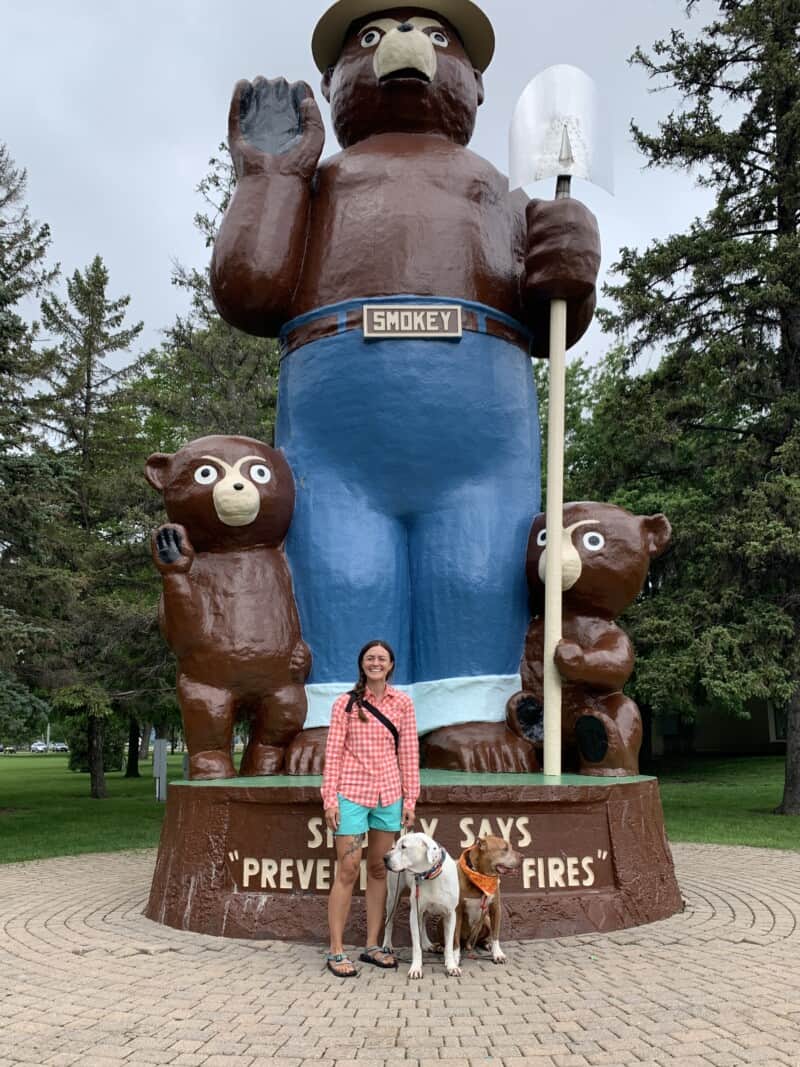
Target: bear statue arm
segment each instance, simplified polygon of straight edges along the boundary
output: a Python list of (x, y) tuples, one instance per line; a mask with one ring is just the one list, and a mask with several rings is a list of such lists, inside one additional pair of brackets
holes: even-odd
[(615, 626), (589, 647), (583, 647), (573, 641), (562, 639), (556, 649), (555, 660), (560, 674), (565, 681), (587, 685), (601, 690), (614, 691), (622, 688), (630, 676), (634, 661), (633, 647), (625, 632)]
[(307, 239), (313, 178), (324, 142), (324, 126), (310, 87), (301, 82), (290, 86), (282, 79), (256, 78), (253, 83), (239, 82), (234, 91), (229, 118), (229, 144), (237, 176), (237, 186), (216, 238), (211, 265), (211, 291), (218, 311), (228, 324), (258, 336), (277, 336), (282, 325), (291, 317), (291, 303), (300, 275)]

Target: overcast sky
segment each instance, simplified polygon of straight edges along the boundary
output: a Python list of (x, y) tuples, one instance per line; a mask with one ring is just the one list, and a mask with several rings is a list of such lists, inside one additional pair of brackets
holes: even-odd
[[(28, 169), (28, 200), (34, 217), (51, 225), (53, 257), (70, 273), (100, 253), (111, 271), (111, 295), (132, 294), (131, 318), (146, 322), (140, 349), (157, 343), (160, 331), (185, 309), (185, 297), (169, 283), (172, 259), (200, 267), (209, 257), (191, 222), (201, 203), (194, 190), (226, 129), (228, 103), (235, 80), (260, 74), (307, 80), (314, 89), (327, 122), (327, 106), (318, 91), (319, 76), (310, 56), (310, 39), (316, 20), (328, 4), (323, 0), (227, 0), (5, 0), (2, 18), (4, 42), (0, 75), (0, 136), (18, 165)], [(574, 189), (599, 217), (606, 269), (622, 245), (643, 246), (653, 237), (677, 231), (709, 205), (688, 174), (644, 170), (627, 132), (631, 118), (651, 130), (669, 107), (667, 94), (650, 94), (644, 73), (626, 62), (637, 44), (648, 46), (678, 25), (696, 32), (716, 10), (712, 0), (706, 0), (705, 13), (686, 23), (682, 0), (568, 0), (547, 4), (534, 0), (486, 0), (482, 5), (496, 28), (497, 52), (485, 76), (486, 94), (471, 147), (507, 173), (508, 129), (515, 103), (530, 78), (549, 65), (566, 62), (583, 68), (593, 79), (612, 117), (616, 196), (581, 185)], [(610, 342), (594, 326), (579, 348), (596, 361)], [(325, 155), (338, 149), (329, 129)]]

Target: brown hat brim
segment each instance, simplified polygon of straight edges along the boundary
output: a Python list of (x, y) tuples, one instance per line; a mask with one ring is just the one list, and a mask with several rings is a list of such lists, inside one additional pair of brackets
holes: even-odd
[[(420, 0), (417, 6), (421, 9), (439, 14), (451, 24), (459, 34), (473, 66), (482, 72), (488, 67), (494, 53), (495, 41), (493, 28), (487, 16), (472, 0)], [(392, 8), (390, 2), (383, 3), (379, 0), (338, 0), (322, 16), (316, 26), (312, 39), (312, 54), (318, 69), (323, 73), (337, 63), (348, 29), (354, 20)]]

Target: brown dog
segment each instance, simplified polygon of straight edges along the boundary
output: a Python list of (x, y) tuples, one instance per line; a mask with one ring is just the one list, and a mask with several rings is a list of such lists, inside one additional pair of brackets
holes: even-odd
[(506, 957), (500, 948), (499, 937), (502, 910), (501, 906), (500, 881), (502, 875), (518, 868), (522, 858), (502, 837), (486, 835), (477, 840), (474, 845), (463, 852), (458, 863), (459, 885), (459, 902), (456, 915), (455, 952), (457, 964), (462, 950), (471, 951), (479, 941), (489, 939), (493, 962), (497, 964), (506, 963)]

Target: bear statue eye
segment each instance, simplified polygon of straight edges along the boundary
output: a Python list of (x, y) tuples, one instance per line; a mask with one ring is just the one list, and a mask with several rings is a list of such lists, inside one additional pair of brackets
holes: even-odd
[(605, 544), (605, 539), (601, 533), (594, 531), (585, 533), (583, 537), (583, 544), (586, 549), (593, 552), (601, 551)]
[(218, 473), (214, 467), (206, 464), (198, 468), (194, 474), (194, 479), (198, 484), (205, 485), (209, 485), (216, 481), (218, 477)]
[(250, 469), (250, 478), (256, 483), (260, 485), (266, 485), (271, 479), (271, 473), (268, 467), (262, 464), (255, 464)]
[(449, 39), (442, 31), (433, 31), (430, 35), (432, 42), (437, 46), (441, 48), (446, 48), (449, 44)]
[(546, 546), (546, 529), (539, 530), (536, 541), (537, 546), (542, 547)]
[(372, 47), (378, 43), (381, 37), (381, 33), (376, 29), (370, 29), (365, 33), (361, 39), (361, 46), (364, 48)]

